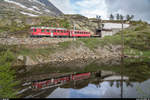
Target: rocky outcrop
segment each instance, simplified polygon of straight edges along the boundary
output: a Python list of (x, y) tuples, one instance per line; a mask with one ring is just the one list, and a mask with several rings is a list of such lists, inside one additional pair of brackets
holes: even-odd
[(56, 67), (64, 66), (67, 67), (72, 67), (72, 65), (76, 67), (76, 68), (80, 67), (81, 68), (91, 63), (96, 60), (96, 64), (97, 63), (100, 65), (113, 65), (120, 64), (120, 50), (121, 46), (117, 45), (119, 46), (112, 45), (101, 47), (96, 48), (92, 50), (85, 46), (85, 44), (81, 42), (81, 43), (77, 45), (76, 43), (72, 43), (67, 49), (63, 50), (58, 50), (57, 52), (50, 54), (46, 56), (39, 55), (35, 55), (36, 60), (29, 56), (25, 56), (24, 60), (22, 56), (18, 56), (18, 60), (22, 60), (25, 62), (23, 63), (26, 67), (26, 71), (30, 71), (33, 67), (30, 66), (41, 64), (45, 64), (47, 63), (52, 64)]

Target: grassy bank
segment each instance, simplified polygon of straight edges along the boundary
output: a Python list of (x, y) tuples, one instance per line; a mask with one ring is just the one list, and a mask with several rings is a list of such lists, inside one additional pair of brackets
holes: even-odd
[(139, 56), (150, 57), (150, 25), (149, 25), (145, 23), (139, 23), (134, 24), (136, 23), (132, 24), (129, 28), (122, 31), (113, 36), (107, 36), (102, 39), (97, 38), (95, 39), (92, 38), (88, 39), (80, 39), (78, 40), (84, 42), (86, 46), (90, 48), (90, 49), (95, 48), (98, 46), (104, 47), (104, 46), (112, 44), (113, 45), (121, 45), (121, 33), (125, 34), (124, 35), (125, 51), (124, 50), (125, 54), (126, 55)]
[(0, 98), (15, 98), (16, 96), (17, 90), (13, 88), (18, 84), (18, 81), (16, 81), (15, 70), (12, 70), (12, 66), (11, 68), (12, 63), (14, 60), (15, 59), (12, 53), (13, 52), (9, 52), (11, 51), (4, 49), (6, 48), (1, 49), (3, 48), (0, 48)]

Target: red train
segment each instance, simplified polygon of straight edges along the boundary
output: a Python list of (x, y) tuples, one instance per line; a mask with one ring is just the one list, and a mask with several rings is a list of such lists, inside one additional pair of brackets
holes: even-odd
[(31, 27), (31, 37), (44, 37), (42, 36), (51, 37), (90, 37), (91, 35), (91, 33), (86, 31), (74, 30), (68, 30), (64, 28), (60, 28), (46, 27)]
[(88, 79), (91, 75), (91, 73), (89, 72), (87, 73), (74, 74), (72, 75), (73, 74), (70, 75), (61, 77), (49, 79), (41, 81), (35, 82), (32, 83), (32, 87), (35, 88), (39, 88), (37, 89), (43, 88), (49, 86), (51, 86), (62, 83), (63, 84), (72, 80), (79, 80)]

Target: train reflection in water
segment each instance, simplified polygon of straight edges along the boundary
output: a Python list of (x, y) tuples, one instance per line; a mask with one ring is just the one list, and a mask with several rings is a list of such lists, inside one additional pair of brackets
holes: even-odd
[(42, 89), (49, 88), (57, 86), (62, 85), (68, 82), (72, 81), (76, 81), (90, 78), (91, 74), (91, 72), (87, 72), (89, 73), (81, 73), (68, 75), (55, 78), (48, 79), (35, 81), (32, 82), (32, 88), (35, 89)]

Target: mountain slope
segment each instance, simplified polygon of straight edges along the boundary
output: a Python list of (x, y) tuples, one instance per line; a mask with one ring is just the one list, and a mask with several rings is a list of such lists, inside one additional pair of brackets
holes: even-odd
[(48, 0), (0, 0), (1, 4), (0, 2), (1, 11), (5, 10), (4, 11), (4, 12), (11, 11), (15, 12), (16, 14), (16, 12), (20, 14), (31, 16), (35, 17), (40, 16), (59, 16), (64, 14), (58, 9)]

